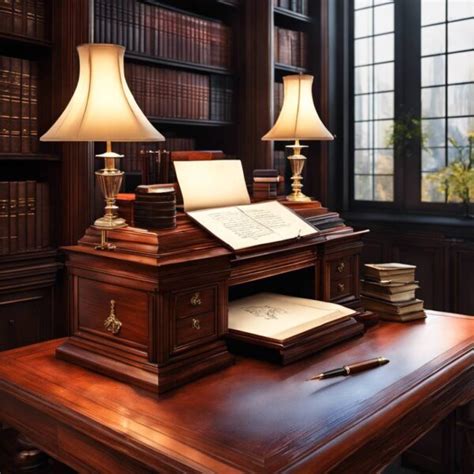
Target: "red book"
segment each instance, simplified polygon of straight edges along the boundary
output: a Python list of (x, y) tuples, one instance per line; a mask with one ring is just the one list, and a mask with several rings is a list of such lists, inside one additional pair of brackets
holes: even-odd
[(9, 183), (5, 181), (0, 183), (0, 254), (4, 255), (9, 253)]
[(18, 251), (18, 211), (17, 207), (18, 193), (18, 182), (9, 182), (9, 243), (10, 253), (13, 254)]
[(26, 185), (26, 181), (19, 181), (18, 184), (17, 207), (18, 238), (18, 251), (22, 252), (26, 251), (27, 247), (27, 204)]

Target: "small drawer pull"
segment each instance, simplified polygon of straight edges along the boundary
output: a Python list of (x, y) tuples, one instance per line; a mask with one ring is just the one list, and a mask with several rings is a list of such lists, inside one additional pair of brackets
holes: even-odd
[(343, 283), (338, 283), (337, 287), (338, 287), (339, 292), (343, 292), (345, 289), (345, 284)]
[(345, 267), (345, 264), (342, 260), (337, 266), (337, 271), (338, 273), (342, 273), (344, 271)]
[(200, 293), (199, 292), (195, 292), (190, 299), (190, 304), (193, 306), (200, 306), (202, 303), (202, 301), (200, 297)]
[(192, 327), (197, 330), (201, 330), (200, 323), (199, 319), (193, 318), (192, 321)]

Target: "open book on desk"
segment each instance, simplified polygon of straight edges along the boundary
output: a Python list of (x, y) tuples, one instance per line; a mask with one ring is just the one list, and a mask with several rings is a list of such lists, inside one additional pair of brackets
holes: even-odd
[(319, 231), (289, 209), (276, 201), (251, 204), (243, 174), (241, 162), (237, 160), (216, 160), (204, 162), (176, 162), (175, 165), (178, 181), (183, 195), (184, 207), (189, 216), (214, 235), (234, 250), (241, 250), (258, 246), (275, 243), (317, 235)]

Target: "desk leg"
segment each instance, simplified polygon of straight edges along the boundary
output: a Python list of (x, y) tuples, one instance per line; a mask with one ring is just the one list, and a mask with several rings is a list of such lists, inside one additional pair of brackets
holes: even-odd
[(9, 473), (20, 473), (25, 472), (38, 474), (49, 473), (51, 467), (49, 461), (50, 458), (43, 452), (33, 446), (29, 440), (12, 429), (8, 429), (0, 433), (0, 472)]
[(472, 402), (458, 409), (458, 420), (457, 425), (460, 441), (460, 470), (461, 474), (472, 474), (474, 471), (474, 402)]

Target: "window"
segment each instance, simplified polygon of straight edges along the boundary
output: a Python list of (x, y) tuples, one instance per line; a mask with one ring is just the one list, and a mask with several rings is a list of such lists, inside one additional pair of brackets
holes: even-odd
[(354, 177), (354, 199), (366, 201), (394, 201), (394, 162), (393, 149), (387, 145), (387, 135), (393, 123), (394, 115), (394, 6), (392, 1), (374, 0), (354, 0)]
[(427, 148), (422, 150), (421, 163), (421, 198), (423, 202), (447, 202), (447, 193), (439, 190), (434, 181), (430, 179), (430, 175), (442, 168), (455, 159), (462, 150), (453, 146), (452, 140), (461, 147), (466, 147), (468, 131), (474, 131), (474, 0), (421, 0), (421, 113), (423, 129), (427, 137)]
[[(448, 193), (440, 190), (438, 185), (430, 176), (450, 163), (462, 152), (467, 152), (468, 134), (474, 131), (474, 0), (353, 0), (349, 3), (352, 28), (350, 43), (349, 86), (353, 101), (347, 109), (353, 111), (351, 125), (352, 135), (349, 161), (353, 163), (351, 175), (352, 185), (352, 202), (359, 209), (365, 206), (392, 207), (394, 202), (407, 209), (449, 209)], [(405, 117), (420, 118), (423, 132), (426, 137), (425, 146), (410, 146), (411, 155), (399, 153), (396, 157), (388, 139), (394, 121), (402, 122)]]

